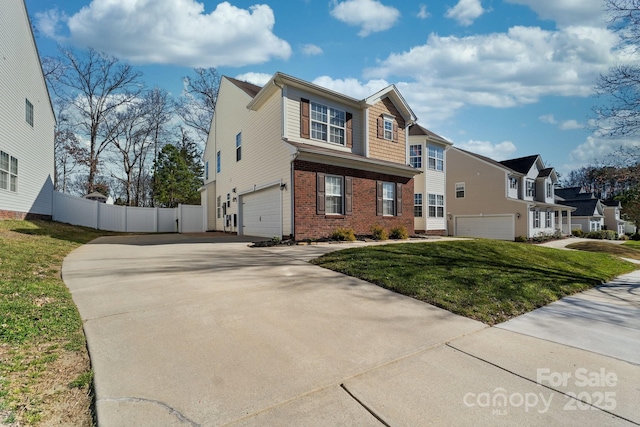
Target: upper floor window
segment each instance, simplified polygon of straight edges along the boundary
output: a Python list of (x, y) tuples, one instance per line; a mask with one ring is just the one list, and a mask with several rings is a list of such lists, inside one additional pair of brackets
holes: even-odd
[(209, 178), (209, 163), (207, 160), (205, 163), (205, 180), (208, 180)]
[(340, 110), (322, 105), (311, 101), (311, 138), (341, 145), (345, 145), (345, 127), (346, 115), (345, 111)]
[(0, 189), (9, 190), (13, 192), (17, 192), (18, 166), (18, 159), (0, 150)]
[(221, 169), (221, 154), (219, 150), (216, 154), (216, 172), (219, 173), (220, 173)]
[(222, 216), (222, 204), (221, 197), (222, 196), (218, 195), (216, 201), (217, 213), (217, 217), (219, 220)]
[(34, 108), (32, 103), (27, 99), (25, 99), (25, 119), (28, 124), (33, 127), (34, 125)]
[(236, 161), (240, 161), (241, 160), (241, 156), (242, 140), (241, 132), (239, 132), (236, 136)]
[(428, 209), (429, 217), (444, 218), (444, 196), (435, 194), (428, 194)]
[(534, 197), (536, 196), (536, 192), (535, 181), (531, 180), (527, 180), (526, 183), (526, 196), (529, 197)]
[(418, 194), (414, 194), (414, 217), (422, 217), (423, 215), (423, 195), (420, 193), (416, 193)]
[(391, 182), (383, 182), (382, 186), (383, 216), (394, 216), (396, 212), (395, 211), (396, 200), (395, 195), (395, 190), (396, 184)]
[(411, 166), (415, 168), (420, 169), (422, 168), (422, 145), (410, 145), (410, 150), (409, 161)]
[(388, 117), (384, 117), (384, 139), (387, 140), (393, 140), (393, 121), (392, 119)]
[(456, 198), (464, 198), (465, 196), (465, 183), (463, 182), (461, 183), (456, 183), (455, 186)]
[(428, 146), (428, 165), (429, 169), (440, 171), (443, 171), (444, 167), (444, 149), (439, 147), (433, 146)]
[(512, 189), (517, 189), (518, 187), (518, 179), (514, 177), (509, 177), (509, 188)]
[(553, 186), (551, 182), (547, 182), (546, 187), (546, 197), (548, 198), (552, 198), (553, 196)]

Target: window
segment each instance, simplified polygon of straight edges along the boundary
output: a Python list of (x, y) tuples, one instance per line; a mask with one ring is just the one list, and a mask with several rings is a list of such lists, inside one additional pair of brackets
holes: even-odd
[(18, 159), (0, 150), (0, 189), (9, 190), (13, 192), (17, 192), (18, 168)]
[(343, 178), (340, 176), (325, 176), (325, 214), (336, 214), (340, 215), (343, 214)]
[(444, 218), (444, 196), (435, 194), (428, 194), (428, 216), (434, 218)]
[(344, 111), (332, 108), (313, 102), (311, 102), (311, 138), (317, 140), (326, 141), (341, 145), (345, 145), (345, 128), (346, 114)]
[(387, 140), (393, 140), (393, 120), (390, 118), (385, 117), (384, 120), (384, 139)]
[(25, 99), (25, 119), (28, 124), (33, 127), (34, 125), (34, 111), (33, 104), (27, 99)]
[(455, 186), (456, 198), (464, 198), (465, 196), (465, 183), (463, 182), (461, 183), (456, 183)]
[(509, 177), (509, 188), (512, 189), (517, 189), (518, 187), (518, 182), (517, 178), (513, 177)]
[(417, 169), (421, 169), (422, 167), (422, 145), (410, 145), (410, 150), (409, 161), (411, 166)]
[(383, 216), (395, 216), (395, 184), (390, 182), (385, 182), (382, 184), (383, 192), (382, 196), (383, 204)]
[(526, 196), (529, 197), (535, 197), (536, 194), (535, 183), (533, 180), (527, 180), (526, 183)]
[(440, 171), (443, 171), (444, 167), (444, 151), (442, 148), (434, 146), (428, 146), (428, 165), (429, 169)]
[(553, 211), (547, 211), (546, 213), (545, 220), (545, 224), (546, 228), (551, 228), (552, 226)]
[(219, 194), (217, 197), (217, 218), (220, 219), (221, 217), (222, 212), (221, 201), (221, 197)]
[(539, 210), (535, 210), (533, 213), (533, 227), (536, 228), (540, 228), (540, 212)]
[(205, 162), (205, 180), (208, 180), (209, 178), (209, 162), (207, 162), (209, 161)]
[(547, 182), (547, 187), (546, 185), (547, 190), (546, 195), (547, 198), (552, 198), (553, 196), (553, 187), (551, 182)]
[(216, 155), (216, 172), (219, 173), (220, 173), (221, 169), (221, 154), (219, 150)]
[(241, 132), (239, 132), (236, 136), (236, 161), (240, 161), (241, 159), (241, 149), (242, 141)]
[(416, 194), (414, 194), (414, 217), (422, 217), (423, 215), (423, 195), (420, 193)]

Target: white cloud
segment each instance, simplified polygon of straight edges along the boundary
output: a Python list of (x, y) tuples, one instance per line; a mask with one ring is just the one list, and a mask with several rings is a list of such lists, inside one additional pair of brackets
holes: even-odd
[(396, 23), (400, 16), (400, 12), (396, 8), (383, 5), (379, 0), (349, 0), (340, 2), (332, 1), (333, 8), (330, 13), (335, 18), (352, 26), (358, 26), (362, 28), (358, 34), (361, 37), (365, 37), (372, 33), (388, 30)]
[(329, 76), (321, 76), (315, 79), (314, 79), (312, 83), (337, 92), (347, 95), (356, 99), (363, 99), (368, 97), (390, 85), (386, 80), (371, 80), (365, 83), (360, 82), (359, 80), (354, 78), (338, 79), (334, 79)]
[(540, 18), (555, 21), (560, 26), (591, 25), (605, 27), (607, 23), (606, 13), (603, 4), (603, 0), (555, 0), (551, 1), (531, 0), (505, 0), (509, 3), (517, 4), (527, 6), (537, 13)]
[(431, 16), (431, 15), (427, 10), (427, 6), (423, 4), (420, 4), (419, 7), (419, 11), (416, 16), (421, 19), (425, 19)]
[(542, 123), (553, 124), (557, 124), (557, 120), (555, 118), (553, 114), (546, 114), (548, 115), (543, 115), (538, 118)]
[(462, 143), (456, 143), (456, 147), (478, 154), (485, 156), (498, 161), (511, 158), (517, 149), (514, 143), (510, 141), (506, 141), (496, 144), (486, 141), (469, 140), (468, 142)]
[(584, 125), (580, 123), (575, 120), (568, 120), (562, 122), (559, 127), (560, 130), (571, 130), (580, 129), (584, 128)]
[(262, 73), (248, 72), (236, 76), (235, 79), (248, 82), (258, 86), (263, 86), (272, 78), (272, 74)]
[(461, 0), (453, 7), (448, 9), (445, 15), (445, 17), (456, 20), (461, 25), (466, 26), (470, 26), (474, 20), (481, 16), (485, 11), (483, 8), (480, 0)]
[(58, 11), (58, 9), (51, 9), (44, 12), (38, 12), (35, 14), (36, 22), (36, 28), (42, 33), (46, 36), (52, 38), (56, 38), (56, 33), (58, 32), (61, 22), (67, 18), (64, 14)]
[(573, 27), (551, 32), (537, 27), (511, 27), (506, 33), (496, 33), (463, 37), (430, 35), (426, 44), (415, 46), (404, 52), (394, 53), (379, 62), (376, 67), (365, 70), (364, 77), (370, 79), (404, 80), (407, 91), (403, 91), (413, 109), (420, 110), (419, 102), (430, 102), (439, 110), (434, 112), (441, 118), (451, 117), (458, 108), (467, 105), (488, 106), (502, 108), (534, 103), (544, 96), (590, 96), (593, 92), (594, 82), (601, 73), (606, 73), (610, 65), (619, 62), (622, 54), (615, 50), (617, 36), (608, 30), (589, 27)]
[(323, 50), (318, 46), (313, 44), (303, 44), (301, 48), (303, 54), (307, 56), (312, 56), (321, 55), (323, 54)]
[(138, 64), (172, 64), (195, 67), (239, 66), (262, 63), (275, 58), (287, 59), (291, 53), (291, 46), (273, 33), (275, 18), (272, 9), (266, 5), (253, 5), (248, 10), (236, 7), (227, 2), (219, 3), (211, 13), (205, 13), (203, 4), (195, 0), (92, 0), (90, 4), (65, 20), (70, 34), (67, 40), (79, 46), (88, 46)]

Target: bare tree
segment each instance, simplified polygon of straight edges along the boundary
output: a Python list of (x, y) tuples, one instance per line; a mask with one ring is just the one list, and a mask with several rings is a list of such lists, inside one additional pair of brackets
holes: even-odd
[(76, 131), (85, 135), (88, 141), (88, 162), (87, 191), (91, 192), (95, 190), (96, 181), (101, 155), (111, 142), (118, 123), (114, 118), (118, 110), (128, 105), (138, 98), (143, 88), (140, 78), (142, 74), (134, 70), (130, 65), (121, 63), (118, 59), (99, 52), (91, 48), (79, 54), (70, 49), (60, 48), (61, 56), (59, 60), (63, 67), (60, 72), (51, 73), (50, 85), (57, 96), (69, 109), (69, 119), (75, 121)]
[(188, 126), (194, 129), (203, 142), (206, 142), (216, 104), (221, 77), (215, 68), (194, 68), (195, 77), (183, 77), (184, 89), (183, 93), (176, 104), (176, 112), (184, 122)]
[[(601, 135), (610, 137), (633, 136), (638, 134), (640, 130), (640, 67), (635, 63), (620, 64), (610, 68), (608, 74), (600, 76), (596, 84), (596, 93), (606, 98), (606, 103), (595, 107), (594, 111), (598, 120), (598, 130)], [(620, 37), (620, 47), (636, 55), (640, 46), (640, 0), (605, 0), (605, 6), (609, 14), (609, 25)]]

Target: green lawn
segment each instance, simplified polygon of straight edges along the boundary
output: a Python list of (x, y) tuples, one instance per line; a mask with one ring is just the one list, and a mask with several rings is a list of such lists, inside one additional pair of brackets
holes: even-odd
[(527, 244), (480, 239), (471, 241), (452, 241), (428, 243), (411, 243), (363, 247), (330, 253), (312, 261), (315, 264), (372, 282), (386, 288), (490, 325), (502, 322), (552, 302), (564, 296), (576, 293), (607, 281), (618, 275), (635, 270), (635, 266), (610, 255), (586, 252), (566, 251)]
[(91, 373), (80, 316), (63, 281), (60, 272), (63, 259), (70, 252), (82, 244), (107, 233), (91, 229), (44, 221), (21, 221), (7, 220), (0, 222), (0, 330), (0, 423), (36, 425), (66, 424), (91, 425)]
[(592, 252), (606, 253), (620, 257), (640, 260), (640, 246), (639, 242), (631, 241), (620, 244), (614, 244), (596, 240), (589, 242), (581, 242), (568, 244), (566, 248)]

